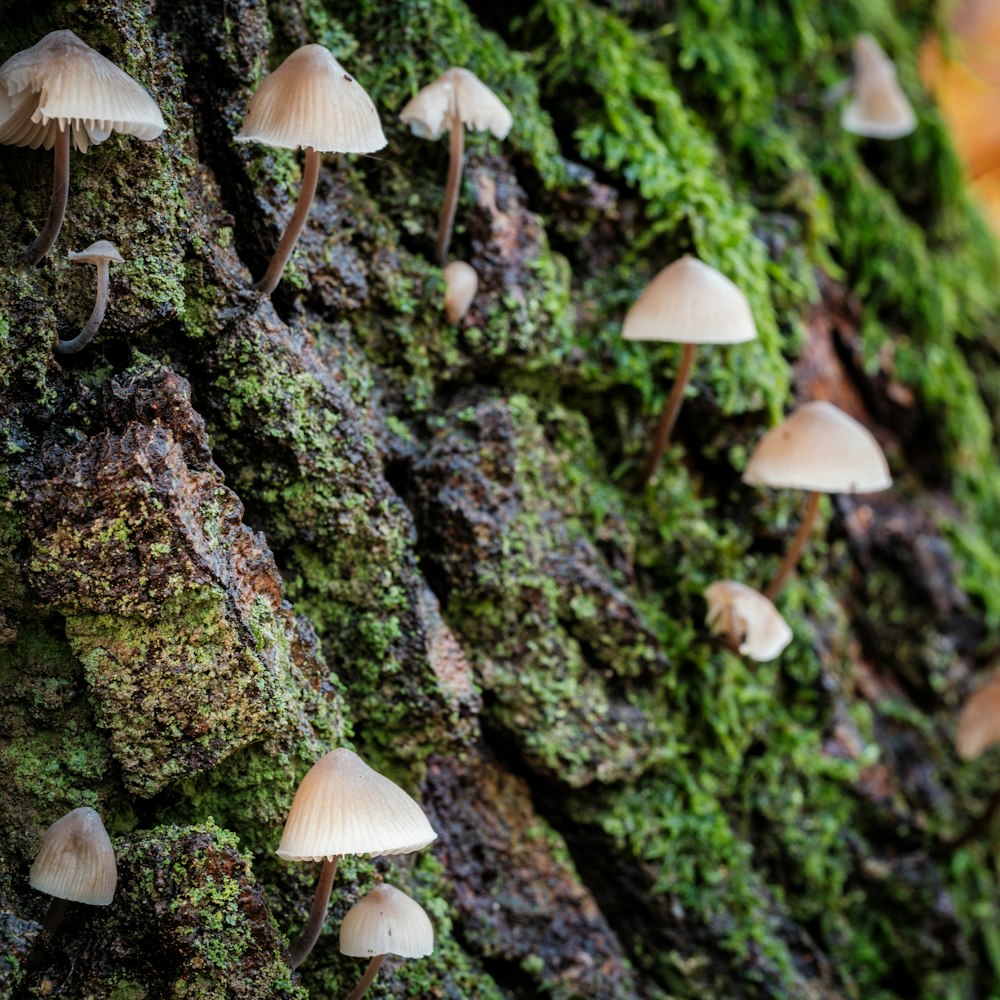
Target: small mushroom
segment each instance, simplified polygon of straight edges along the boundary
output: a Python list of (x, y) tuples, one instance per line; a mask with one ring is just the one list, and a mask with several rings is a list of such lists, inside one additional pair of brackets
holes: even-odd
[(513, 123), (511, 112), (496, 95), (469, 70), (452, 66), (436, 80), (422, 89), (401, 110), (400, 119), (411, 127), (412, 132), (420, 138), (436, 141), (446, 129), (451, 131), (449, 166), (436, 246), (436, 260), (443, 266), (447, 257), (457, 205), (464, 162), (464, 127), (478, 131), (489, 131), (498, 139), (505, 139)]
[(820, 493), (867, 493), (887, 489), (892, 482), (885, 456), (872, 434), (858, 422), (829, 402), (813, 401), (803, 405), (782, 423), (765, 434), (750, 457), (742, 479), (746, 484), (809, 490), (806, 509), (797, 532), (776, 575), (763, 593), (772, 601), (797, 563), (813, 525), (818, 509)]
[(916, 117), (911, 105), (899, 85), (895, 66), (871, 35), (863, 32), (854, 39), (853, 50), (855, 71), (852, 88), (854, 97), (842, 110), (841, 125), (845, 130), (866, 137), (888, 139), (900, 138), (912, 132), (916, 126)]
[(94, 337), (102, 322), (108, 305), (110, 288), (109, 267), (111, 262), (124, 263), (123, 259), (114, 245), (106, 240), (99, 240), (79, 253), (69, 252), (68, 258), (71, 262), (79, 264), (91, 263), (95, 265), (97, 274), (97, 286), (95, 303), (89, 319), (79, 334), (70, 340), (57, 342), (56, 351), (62, 354), (71, 354), (80, 351)]
[(307, 772), (295, 794), (276, 854), (285, 859), (319, 861), (323, 863), (308, 923), (299, 942), (291, 949), (289, 964), (294, 970), (308, 957), (322, 929), (340, 856), (347, 854), (392, 855), (420, 850), (438, 837), (419, 806), (404, 790), (369, 766), (350, 749), (338, 748), (325, 755)]
[(964, 760), (973, 760), (991, 746), (1000, 741), (1000, 672), (997, 672), (967, 699), (960, 712), (956, 746), (959, 756)]
[(256, 141), (274, 147), (305, 150), (305, 162), (300, 195), (293, 214), (264, 275), (253, 287), (265, 294), (271, 293), (280, 281), (282, 273), (302, 230), (316, 191), (321, 152), (369, 153), (383, 148), (386, 144), (377, 110), (367, 93), (325, 47), (315, 44), (308, 44), (296, 50), (272, 73), (264, 79), (251, 99), (240, 133), (235, 137), (238, 142)]
[(26, 253), (32, 265), (42, 260), (54, 243), (62, 225), (68, 198), (70, 144), (85, 154), (90, 145), (106, 140), (114, 130), (148, 141), (157, 138), (166, 127), (159, 109), (148, 93), (128, 75), (68, 30), (51, 32), (30, 48), (15, 54), (0, 66), (0, 143), (56, 150), (52, 199), (47, 222)]
[(470, 307), (478, 289), (478, 275), (474, 268), (464, 261), (456, 260), (449, 263), (443, 270), (443, 275), (446, 285), (444, 304), (446, 318), (449, 324), (455, 325), (464, 317)]
[(647, 484), (667, 447), (682, 404), (685, 389), (693, 367), (696, 349), (699, 344), (734, 344), (756, 339), (757, 333), (749, 303), (742, 291), (728, 278), (712, 267), (689, 255), (685, 255), (659, 272), (628, 311), (623, 324), (623, 336), (629, 340), (683, 343), (682, 354), (672, 390), (663, 408), (651, 450), (640, 475), (639, 490)]
[(376, 977), (386, 957), (391, 954), (407, 958), (417, 958), (432, 954), (434, 943), (433, 927), (425, 910), (407, 895), (391, 886), (383, 884), (376, 887), (358, 901), (345, 916), (340, 929), (340, 952), (346, 956), (372, 959), (355, 989), (348, 995), (347, 1000), (360, 1000)]
[(708, 609), (706, 624), (712, 633), (724, 637), (731, 647), (754, 660), (764, 662), (775, 658), (787, 647), (793, 637), (791, 629), (769, 599), (746, 585), (732, 580), (720, 580), (710, 585), (705, 592)]

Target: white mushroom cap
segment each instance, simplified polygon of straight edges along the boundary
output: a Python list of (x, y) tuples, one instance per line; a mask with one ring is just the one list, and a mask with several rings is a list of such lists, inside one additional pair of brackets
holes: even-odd
[(895, 66), (871, 35), (861, 34), (854, 41), (855, 76), (853, 89), (855, 97), (844, 107), (841, 117), (842, 127), (850, 132), (872, 138), (893, 139), (907, 135), (915, 129), (917, 121), (913, 109), (898, 83)]
[(117, 131), (149, 141), (158, 137), (165, 127), (161, 112), (150, 95), (128, 75), (77, 37), (71, 30), (59, 30), (50, 33), (33, 46), (10, 57), (0, 68), (0, 142), (23, 146), (52, 148), (57, 133), (68, 127), (72, 129), (71, 142), (82, 152)]
[(813, 401), (803, 405), (782, 423), (765, 434), (750, 457), (742, 479), (746, 484), (832, 493), (866, 493), (887, 489), (892, 482), (885, 456), (874, 437), (865, 427), (832, 404), (822, 401)]
[(350, 749), (338, 748), (325, 755), (307, 772), (295, 794), (276, 854), (289, 860), (318, 860), (349, 854), (391, 855), (421, 850), (437, 837), (420, 807), (404, 790), (369, 766)]
[(985, 684), (972, 694), (962, 707), (959, 719), (957, 738), (957, 750), (960, 757), (966, 760), (974, 759), (1000, 740), (1000, 671)]
[(493, 92), (469, 70), (452, 66), (436, 80), (422, 89), (405, 105), (400, 114), (400, 120), (410, 125), (412, 132), (421, 138), (435, 140), (451, 128), (451, 111), (456, 107), (458, 115), (465, 126), (476, 131), (490, 131), (496, 138), (504, 139), (512, 128), (513, 119), (509, 110)]
[(29, 882), (33, 888), (58, 898), (95, 905), (107, 905), (112, 902), (117, 884), (117, 871), (115, 855), (110, 839), (97, 812), (89, 807), (78, 807), (52, 824), (43, 836), (41, 846), (30, 871)]
[(78, 252), (69, 251), (67, 255), (68, 260), (75, 263), (92, 263), (97, 264), (104, 261), (124, 263), (124, 260), (115, 246), (109, 240), (98, 240), (82, 251)]
[(443, 276), (446, 283), (446, 291), (444, 301), (445, 314), (449, 324), (455, 325), (464, 317), (476, 295), (479, 281), (477, 273), (472, 266), (462, 260), (456, 260), (449, 263), (443, 270)]
[(251, 99), (240, 133), (235, 137), (238, 142), (258, 141), (271, 146), (291, 149), (311, 147), (318, 152), (367, 153), (381, 149), (387, 144), (375, 106), (367, 93), (325, 47), (315, 44), (308, 44), (296, 50), (272, 73), (264, 79)]
[(746, 585), (732, 580), (721, 580), (709, 585), (704, 595), (708, 604), (706, 624), (714, 635), (722, 635), (744, 655), (761, 662), (774, 659), (787, 647), (793, 638), (791, 629), (769, 599)]
[(749, 303), (742, 291), (729, 279), (712, 267), (687, 254), (659, 272), (628, 311), (622, 326), (625, 339), (700, 344), (732, 344), (756, 339), (757, 333)]
[(358, 901), (346, 914), (340, 927), (340, 950), (342, 954), (353, 957), (369, 957), (392, 954), (407, 958), (420, 958), (433, 952), (434, 938), (433, 927), (426, 911), (406, 894), (391, 886), (383, 884), (376, 887)]

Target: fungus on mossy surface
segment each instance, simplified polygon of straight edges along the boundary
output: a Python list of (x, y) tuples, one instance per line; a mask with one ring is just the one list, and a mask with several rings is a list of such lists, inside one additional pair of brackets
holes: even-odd
[(722, 636), (732, 648), (756, 661), (764, 662), (774, 659), (787, 647), (793, 637), (791, 629), (769, 599), (748, 586), (732, 580), (719, 580), (704, 590), (708, 608), (706, 624), (713, 634)]
[(804, 548), (817, 514), (820, 493), (868, 493), (887, 489), (892, 482), (885, 456), (874, 437), (865, 427), (832, 404), (822, 401), (813, 401), (800, 406), (793, 414), (763, 437), (750, 457), (742, 479), (746, 484), (808, 490), (808, 501), (800, 526), (777, 573), (764, 592), (767, 598), (773, 600), (794, 568)]
[(96, 334), (104, 318), (110, 295), (110, 281), (109, 268), (111, 262), (125, 263), (117, 249), (110, 241), (100, 240), (78, 253), (70, 252), (67, 257), (71, 262), (81, 264), (91, 263), (95, 265), (97, 273), (97, 286), (94, 306), (87, 322), (77, 336), (69, 340), (57, 342), (56, 351), (64, 355), (78, 352), (90, 342)]
[(912, 132), (916, 126), (916, 117), (911, 105), (898, 83), (895, 65), (871, 35), (864, 33), (857, 36), (853, 46), (855, 71), (852, 83), (853, 98), (842, 110), (841, 123), (845, 130), (866, 137), (886, 139), (900, 138)]
[(757, 333), (748, 300), (736, 285), (717, 270), (688, 254), (659, 271), (628, 312), (623, 323), (623, 336), (629, 340), (656, 341), (684, 344), (682, 354), (672, 390), (664, 406), (648, 457), (640, 475), (639, 489), (647, 484), (667, 447), (682, 404), (684, 392), (692, 370), (696, 349), (699, 344), (734, 344), (756, 339)]
[(305, 150), (305, 162), (300, 195), (293, 214), (264, 275), (253, 287), (268, 295), (278, 285), (285, 265), (300, 235), (316, 190), (321, 152), (370, 153), (383, 148), (386, 144), (377, 110), (367, 93), (325, 47), (310, 43), (295, 51), (272, 73), (264, 79), (251, 99), (240, 133), (235, 137), (238, 142), (258, 141), (274, 147)]
[(148, 141), (157, 138), (166, 127), (159, 109), (148, 93), (133, 79), (67, 29), (49, 33), (35, 45), (10, 57), (0, 68), (0, 143), (55, 149), (53, 192), (48, 221), (26, 252), (30, 263), (37, 264), (54, 244), (62, 224), (68, 199), (70, 143), (82, 152), (108, 138), (114, 130)]
[(966, 700), (960, 712), (956, 743), (957, 752), (962, 759), (969, 760), (976, 758), (990, 747), (1000, 741), (1000, 670)]
[(472, 266), (461, 260), (450, 261), (443, 271), (443, 275), (446, 285), (444, 304), (446, 318), (449, 324), (455, 325), (464, 317), (470, 307), (478, 289), (478, 274)]
[(446, 129), (451, 131), (449, 167), (435, 253), (439, 264), (444, 266), (451, 237), (457, 205), (464, 162), (464, 128), (468, 127), (476, 131), (488, 130), (498, 139), (505, 139), (513, 123), (511, 112), (496, 95), (469, 70), (452, 66), (436, 80), (422, 89), (401, 110), (400, 119), (411, 127), (412, 132), (423, 139), (437, 140)]
[(294, 970), (307, 958), (321, 932), (340, 856), (348, 854), (392, 855), (420, 850), (438, 837), (420, 807), (404, 790), (369, 766), (350, 749), (338, 748), (325, 755), (307, 772), (295, 794), (276, 854), (285, 859), (319, 861), (323, 863), (308, 923), (299, 942), (291, 949), (289, 964)]
[(407, 958), (420, 958), (432, 953), (434, 945), (434, 932), (430, 919), (423, 907), (400, 890), (388, 885), (383, 884), (376, 887), (358, 901), (345, 916), (340, 931), (340, 952), (349, 957), (370, 958), (369, 965), (353, 991), (348, 995), (347, 1000), (360, 1000), (376, 977), (386, 957), (391, 954)]

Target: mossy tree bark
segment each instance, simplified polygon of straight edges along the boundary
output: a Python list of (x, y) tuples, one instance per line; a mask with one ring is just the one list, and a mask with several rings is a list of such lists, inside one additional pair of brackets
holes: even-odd
[[(388, 962), (371, 995), (482, 997), (922, 997), (990, 994), (999, 984), (993, 933), (1000, 911), (989, 831), (946, 855), (994, 791), (996, 755), (962, 766), (949, 746), (957, 707), (997, 649), (1000, 473), (993, 436), (1000, 386), (987, 364), (1000, 355), (995, 244), (968, 200), (946, 133), (915, 75), (916, 46), (937, 15), (932, 2), (650, 4), (552, 0), (518, 4), (516, 22), (456, 0), (291, 0), (183, 3), (0, 0), (0, 59), (68, 26), (144, 84), (162, 105), (169, 130), (152, 144), (116, 135), (71, 162), (69, 212), (55, 248), (37, 269), (22, 256), (46, 217), (51, 156), (0, 147), (0, 447), (0, 775), (0, 992), (4, 995), (342, 997), (357, 979), (357, 963), (337, 955), (335, 927), (355, 898), (381, 878), (405, 888), (433, 913), (438, 948), (429, 960)], [(830, 398), (871, 427), (887, 448), (898, 486), (883, 495), (824, 503), (825, 529), (778, 601), (796, 637), (778, 662), (748, 665), (705, 635), (703, 587), (722, 577), (761, 586), (775, 569), (794, 520), (794, 500), (739, 484), (746, 452), (794, 398)], [(288, 942), (305, 923), (312, 875), (273, 856), (297, 779), (324, 750), (347, 741), (421, 800), (441, 837), (427, 852), (390, 861), (343, 859), (325, 933), (299, 973), (288, 969)], [(285, 278), (270, 297), (251, 289), (294, 206), (300, 156), (232, 141), (259, 76), (306, 41), (325, 43), (377, 100), (391, 145), (376, 158), (324, 158), (315, 203)], [(631, 489), (664, 395), (664, 353), (620, 341), (623, 311), (659, 267), (692, 251), (735, 279), (752, 301), (760, 342), (702, 356), (675, 435), (685, 461), (664, 467), (640, 498)], [(452, 252), (477, 268), (481, 290), (458, 328), (445, 322), (434, 243), (446, 151), (411, 138), (395, 117), (407, 98), (449, 64), (467, 65), (513, 106), (516, 124), (507, 143), (471, 136)], [(111, 908), (78, 908), (29, 973), (47, 902), (29, 889), (27, 872), (45, 826), (82, 803), (99, 809), (117, 847), (121, 884)], [(921, 116), (914, 138), (884, 145), (847, 136), (820, 95), (846, 72), (851, 36), (866, 29), (884, 41)], [(90, 279), (64, 257), (103, 237), (122, 251), (101, 333), (79, 356), (56, 357), (53, 344), (80, 328)]]

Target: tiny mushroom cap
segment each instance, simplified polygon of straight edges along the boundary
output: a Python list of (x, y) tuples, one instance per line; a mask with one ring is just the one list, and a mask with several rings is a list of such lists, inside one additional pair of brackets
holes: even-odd
[(466, 127), (478, 131), (490, 131), (497, 139), (504, 139), (512, 128), (513, 118), (508, 108), (477, 76), (465, 68), (451, 67), (436, 80), (423, 88), (401, 109), (400, 120), (411, 126), (411, 131), (420, 138), (435, 140), (451, 127), (452, 110), (457, 111), (458, 117)]
[(972, 694), (963, 706), (960, 714), (957, 737), (957, 750), (960, 757), (965, 760), (974, 759), (995, 743), (1000, 742), (1000, 672), (996, 672), (988, 682)]
[(420, 807), (404, 790), (366, 764), (357, 754), (346, 748), (338, 748), (325, 755), (307, 772), (295, 794), (276, 854), (290, 860), (320, 860), (348, 854), (392, 855), (420, 850), (438, 837)]
[(653, 279), (627, 313), (623, 325), (623, 334), (626, 339), (696, 344), (732, 344), (756, 339), (757, 333), (749, 303), (742, 291), (729, 279), (720, 272), (690, 255), (686, 255), (665, 268)]
[(117, 871), (115, 855), (110, 839), (97, 812), (89, 807), (81, 807), (73, 810), (52, 824), (43, 836), (41, 847), (31, 868), (29, 880), (33, 888), (58, 898), (95, 905), (107, 905), (112, 902), (117, 884)]
[(449, 263), (443, 270), (443, 276), (446, 283), (444, 306), (448, 323), (456, 324), (464, 317), (470, 307), (478, 289), (478, 274), (472, 266), (462, 260), (456, 260)]
[(802, 405), (782, 423), (765, 434), (750, 457), (742, 479), (746, 484), (832, 493), (866, 493), (887, 489), (892, 482), (885, 456), (874, 437), (865, 427), (832, 404), (822, 401), (814, 401)]
[(238, 142), (258, 141), (271, 146), (290, 149), (311, 147), (318, 152), (367, 153), (381, 149), (387, 144), (375, 106), (367, 93), (324, 46), (309, 44), (296, 50), (273, 72), (263, 80), (250, 101), (241, 132), (235, 137)]
[(89, 263), (98, 264), (105, 261), (109, 262), (124, 263), (124, 260), (115, 246), (109, 240), (98, 240), (82, 251), (78, 252), (69, 251), (66, 257), (73, 263)]
[(33, 46), (10, 57), (0, 68), (0, 143), (52, 149), (58, 132), (70, 127), (72, 143), (82, 152), (108, 138), (113, 130), (148, 140), (156, 139), (165, 128), (161, 112), (152, 98), (136, 81), (81, 40), (71, 30), (59, 30), (50, 33)]
[(345, 915), (340, 930), (340, 950), (342, 954), (353, 957), (368, 957), (391, 954), (407, 958), (417, 958), (432, 954), (434, 942), (433, 927), (426, 911), (406, 894), (385, 883), (376, 887), (358, 901)]
[(775, 659), (792, 641), (792, 631), (769, 599), (746, 585), (732, 580), (721, 580), (711, 584), (705, 591), (708, 608), (706, 624), (714, 634), (725, 636), (742, 654), (761, 662)]
[(913, 109), (898, 83), (895, 66), (871, 35), (861, 34), (855, 39), (853, 52), (855, 64), (854, 97), (844, 108), (841, 117), (842, 127), (850, 132), (871, 138), (892, 139), (907, 135), (915, 129), (917, 121)]

